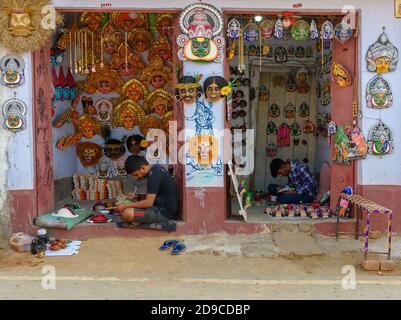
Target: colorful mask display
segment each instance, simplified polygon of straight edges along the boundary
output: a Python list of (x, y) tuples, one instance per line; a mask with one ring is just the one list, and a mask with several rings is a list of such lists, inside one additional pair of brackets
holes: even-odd
[(85, 83), (85, 92), (89, 94), (93, 94), (97, 92), (104, 94), (108, 94), (114, 92), (120, 93), (120, 91), (123, 85), (120, 76), (117, 71), (111, 70), (109, 64), (105, 64), (102, 71), (100, 67), (96, 67), (97, 72), (89, 74), (87, 79)]
[(81, 142), (77, 144), (76, 151), (77, 155), (80, 159), (81, 163), (84, 167), (92, 167), (94, 166), (98, 163), (102, 156), (102, 149), (100, 145), (92, 142)]
[(277, 134), (277, 146), (280, 147), (285, 147), (290, 145), (290, 129), (287, 123), (283, 123), (279, 126)]
[(4, 119), (4, 128), (10, 131), (14, 132), (18, 132), (26, 128), (26, 119), (27, 107), (25, 103), (21, 100), (16, 98), (16, 93), (14, 93), (14, 97), (5, 101), (2, 107), (2, 111)]
[(379, 121), (375, 126), (371, 128), (369, 132), (368, 147), (368, 152), (373, 155), (382, 156), (388, 154), (392, 152), (394, 148), (393, 140), (391, 131), (383, 122)]
[(281, 19), (277, 19), (276, 24), (275, 22), (274, 34), (274, 38), (279, 39), (281, 39), (283, 35), (283, 32), (284, 28), (283, 23)]
[(250, 43), (255, 42), (259, 40), (259, 27), (254, 23), (249, 23), (244, 27), (244, 31), (243, 32), (245, 41), (250, 42)]
[(124, 40), (123, 34), (117, 30), (117, 28), (112, 21), (108, 21), (104, 26), (102, 30), (97, 32), (97, 41), (95, 42), (96, 54), (100, 56), (102, 52), (109, 55), (113, 55), (117, 52)]
[(295, 117), (295, 113), (296, 109), (293, 103), (290, 102), (285, 106), (284, 111), (285, 118), (290, 119), (294, 118)]
[(309, 30), (310, 32), (310, 38), (313, 40), (317, 39), (319, 36), (319, 32), (315, 21), (313, 20), (312, 19)]
[(283, 47), (278, 47), (275, 49), (274, 56), (275, 60), (277, 63), (281, 63), (286, 62), (288, 58), (287, 57), (287, 52), (285, 48)]
[(151, 48), (149, 52), (149, 60), (153, 60), (153, 57), (156, 55), (160, 57), (163, 61), (167, 61), (171, 63), (173, 62), (172, 50), (171, 45), (167, 37), (162, 35), (158, 37), (158, 39), (153, 42)]
[(25, 78), (24, 74), (25, 64), (23, 58), (17, 55), (11, 55), (10, 54), (3, 56), (0, 60), (0, 67), (1, 73), (0, 84), (1, 84), (10, 88), (14, 88), (23, 85), (25, 82)]
[(172, 33), (173, 17), (173, 15), (169, 13), (163, 13), (156, 16), (155, 23), (156, 29), (159, 33), (159, 34), (163, 36), (170, 37)]
[(220, 35), (223, 27), (223, 16), (220, 10), (211, 5), (202, 3), (195, 3), (184, 8), (179, 17), (179, 24), (180, 28), (183, 33), (177, 37), (177, 43), (181, 48), (178, 53), (179, 59), (183, 61), (187, 60), (194, 61), (221, 62), (223, 55), (221, 51), (225, 43), (224, 38)]
[(219, 76), (211, 76), (213, 77), (209, 77), (204, 81), (203, 88), (206, 96), (206, 100), (209, 102), (217, 102), (221, 100), (222, 96), (226, 96), (228, 93), (224, 92), (227, 87), (228, 89), (228, 83), (223, 77)]
[(161, 89), (158, 89), (154, 91), (147, 97), (146, 104), (149, 110), (154, 113), (161, 117), (165, 115), (167, 112), (172, 110), (173, 108), (174, 97), (171, 93), (165, 90)]
[(148, 29), (142, 28), (134, 28), (130, 33), (128, 37), (128, 40), (132, 48), (141, 53), (144, 52), (149, 49), (151, 45), (152, 39), (153, 38), (151, 33)]
[(152, 129), (161, 129), (161, 124), (160, 120), (156, 119), (155, 117), (149, 116), (144, 116), (140, 121), (139, 125), (141, 133), (145, 136), (146, 136), (149, 130)]
[(110, 20), (113, 21), (117, 28), (122, 29), (126, 32), (130, 32), (135, 28), (139, 28), (146, 27), (147, 23), (146, 15), (144, 13), (128, 12), (112, 12), (111, 15)]
[(353, 31), (351, 25), (343, 21), (341, 22), (335, 26), (334, 30), (335, 38), (342, 43), (344, 43), (350, 39), (353, 35)]
[(111, 121), (111, 117), (113, 109), (113, 105), (111, 101), (107, 99), (101, 99), (96, 102), (95, 106), (96, 110), (96, 114), (97, 118), (100, 122), (101, 123), (108, 123)]
[(304, 118), (309, 116), (310, 112), (310, 109), (308, 104), (304, 102), (305, 103), (303, 103), (299, 106), (299, 110), (298, 112), (299, 116)]
[(122, 89), (123, 95), (124, 97), (128, 98), (133, 101), (137, 102), (138, 101), (145, 100), (147, 97), (149, 93), (147, 87), (140, 81), (138, 79), (132, 78), (125, 83)]
[(228, 22), (227, 29), (226, 33), (228, 38), (231, 39), (235, 40), (239, 38), (239, 36), (241, 28), (240, 22), (237, 19), (233, 18)]
[(366, 95), (367, 105), (368, 107), (376, 109), (382, 109), (391, 107), (393, 103), (392, 91), (387, 81), (380, 75), (377, 75), (369, 81), (367, 85)]
[(150, 62), (150, 66), (146, 67), (143, 72), (141, 79), (144, 82), (152, 86), (156, 89), (164, 88), (166, 86), (172, 86), (172, 69), (169, 67), (164, 65), (163, 60), (157, 55), (153, 56)]
[(130, 47), (124, 43), (122, 43), (119, 48), (117, 53), (112, 56), (111, 63), (111, 68), (118, 71), (122, 77), (126, 77), (135, 75), (136, 76), (141, 75), (146, 65), (142, 60), (140, 55), (136, 54), (132, 52)]
[(102, 19), (102, 15), (101, 13), (93, 12), (85, 12), (81, 14), (80, 19), (80, 23), (82, 27), (88, 27), (89, 29), (93, 31), (97, 31), (101, 26)]
[(33, 0), (29, 1), (21, 0), (2, 0), (0, 4), (0, 42), (3, 47), (14, 53), (20, 53), (34, 51), (41, 48), (48, 40), (58, 24), (62, 23), (62, 19), (59, 13), (54, 10), (56, 25), (50, 23), (46, 23), (45, 19), (47, 14), (51, 14), (52, 0)]
[(377, 42), (376, 42), (369, 47), (366, 58), (367, 60), (367, 67), (368, 71), (372, 72), (376, 72), (380, 74), (393, 71), (396, 69), (399, 56), (398, 55), (398, 50), (389, 40), (387, 36), (384, 31), (385, 29), (383, 26), (383, 32), (380, 36)]
[(197, 78), (192, 76), (184, 76), (179, 80), (177, 86), (176, 84), (175, 97), (177, 101), (181, 101), (185, 104), (193, 104), (198, 97), (199, 99), (202, 94), (202, 88)]
[(322, 26), (321, 29), (321, 37), (325, 40), (329, 40), (333, 39), (335, 35), (334, 33), (334, 29), (332, 23), (329, 21), (325, 21)]
[(98, 120), (91, 116), (86, 114), (84, 114), (79, 117), (76, 124), (76, 133), (79, 134), (87, 139), (91, 139), (96, 135), (100, 133), (100, 125), (98, 121)]
[(349, 72), (342, 65), (335, 62), (332, 63), (331, 71), (331, 75), (332, 79), (339, 87), (344, 88), (351, 85), (352, 81), (352, 78)]
[(294, 39), (300, 41), (304, 41), (308, 39), (309, 37), (310, 30), (309, 29), (310, 27), (308, 23), (304, 20), (299, 20), (292, 26), (291, 30), (291, 34)]
[(276, 135), (277, 133), (277, 128), (276, 124), (272, 121), (270, 121), (267, 126), (266, 129), (266, 134), (269, 135)]
[(114, 128), (118, 127), (122, 127), (130, 131), (134, 128), (135, 125), (138, 125), (142, 118), (145, 117), (145, 113), (142, 107), (137, 103), (129, 99), (122, 102), (114, 108), (112, 116), (112, 127)]

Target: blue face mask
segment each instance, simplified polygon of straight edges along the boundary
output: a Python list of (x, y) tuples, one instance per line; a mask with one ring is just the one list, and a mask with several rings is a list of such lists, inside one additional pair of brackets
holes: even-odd
[(53, 54), (51, 55), (50, 56), (50, 62), (51, 66), (55, 66), (57, 64), (56, 60), (56, 56)]
[(69, 100), (70, 96), (70, 89), (67, 85), (67, 87), (63, 87), (62, 96), (63, 94), (63, 100)]
[(70, 101), (73, 101), (77, 94), (77, 89), (74, 85), (74, 87), (71, 87), (70, 90), (70, 97), (69, 95)]

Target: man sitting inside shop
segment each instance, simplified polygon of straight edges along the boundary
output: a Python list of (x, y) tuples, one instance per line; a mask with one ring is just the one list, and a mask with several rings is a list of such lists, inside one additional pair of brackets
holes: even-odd
[(151, 165), (145, 158), (138, 155), (132, 155), (127, 158), (125, 165), (127, 173), (140, 180), (147, 179), (147, 193), (145, 199), (127, 204), (121, 204), (117, 206), (117, 211), (121, 212), (122, 217), (125, 221), (135, 225), (143, 223), (148, 224), (157, 223), (163, 225), (170, 224), (175, 226), (175, 223), (170, 223), (170, 220), (176, 219), (177, 215), (178, 201), (176, 183), (167, 170), (159, 165)]
[(307, 165), (299, 162), (289, 160), (285, 161), (279, 158), (276, 158), (271, 162), (270, 167), (271, 174), (273, 178), (280, 176), (284, 176), (288, 177), (288, 185), (284, 187), (274, 184), (270, 184), (268, 187), (268, 191), (270, 195), (276, 196), (279, 203), (293, 204), (300, 203), (311, 203), (315, 198), (317, 190), (317, 183), (315, 178)]

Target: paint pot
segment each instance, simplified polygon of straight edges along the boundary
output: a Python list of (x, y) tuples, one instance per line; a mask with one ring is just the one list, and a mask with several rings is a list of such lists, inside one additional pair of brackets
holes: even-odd
[(48, 242), (47, 232), (46, 229), (40, 229), (36, 231), (38, 232), (37, 233), (38, 239), (39, 239), (45, 243), (49, 243)]

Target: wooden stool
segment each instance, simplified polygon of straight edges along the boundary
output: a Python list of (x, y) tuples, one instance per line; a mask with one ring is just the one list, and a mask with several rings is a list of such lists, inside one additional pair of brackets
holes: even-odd
[[(392, 210), (384, 207), (374, 202), (359, 195), (349, 195), (341, 192), (341, 197), (346, 200), (348, 200), (351, 204), (355, 205), (356, 219), (355, 234), (355, 238), (359, 240), (359, 221), (360, 215), (363, 211), (363, 210), (367, 211), (367, 218), (365, 230), (365, 238), (364, 257), (366, 261), (368, 254), (369, 231), (371, 220), (371, 214), (387, 214), (387, 228), (388, 248), (387, 252), (375, 252), (373, 253), (386, 254), (389, 261), (391, 257), (391, 244), (392, 222)], [(336, 239), (338, 239), (339, 231), (339, 217), (337, 217), (336, 230)]]

